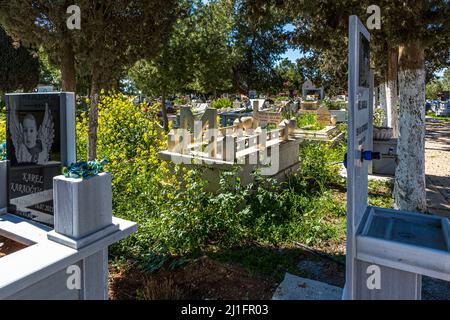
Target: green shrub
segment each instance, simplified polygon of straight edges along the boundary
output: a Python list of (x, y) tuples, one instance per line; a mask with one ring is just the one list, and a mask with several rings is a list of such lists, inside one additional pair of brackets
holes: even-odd
[[(255, 182), (243, 188), (234, 171), (223, 173), (220, 180), (220, 191), (217, 195), (205, 192), (205, 182), (202, 178), (204, 169), (199, 166), (194, 170), (160, 160), (157, 153), (165, 149), (167, 138), (161, 129), (157, 118), (158, 106), (134, 105), (131, 98), (118, 95), (100, 97), (98, 139), (98, 157), (110, 159), (108, 167), (113, 179), (113, 212), (115, 216), (138, 222), (138, 231), (112, 247), (111, 254), (117, 257), (137, 259), (147, 270), (154, 271), (161, 267), (169, 257), (199, 253), (210, 248), (224, 249), (256, 243), (277, 245), (295, 240), (302, 241), (312, 244), (338, 238), (342, 231), (341, 224), (336, 225), (336, 219), (344, 220), (345, 207), (332, 201), (329, 189), (338, 179), (336, 162), (343, 160), (342, 147), (330, 149), (325, 144), (305, 144), (301, 146), (301, 170), (284, 184), (255, 173)], [(77, 147), (79, 159), (85, 159), (87, 144), (87, 113), (81, 113), (77, 119)]]
[(296, 118), (298, 128), (300, 128), (306, 130), (321, 130), (325, 128), (325, 125), (317, 123), (317, 115), (314, 113), (306, 113), (302, 115), (301, 115)]
[(383, 109), (381, 108), (376, 108), (373, 115), (373, 125), (379, 127), (380, 127), (383, 125), (383, 121), (385, 117), (385, 113)]
[(345, 104), (345, 102), (335, 101), (328, 99), (324, 99), (321, 104), (326, 107), (329, 109), (327, 110), (340, 110)]
[(342, 163), (345, 153), (346, 148), (345, 144), (341, 144), (334, 148), (330, 148), (328, 144), (321, 142), (305, 142), (301, 145), (300, 154), (301, 165), (297, 174), (302, 177), (303, 181), (307, 182), (307, 188), (308, 192), (322, 192), (331, 186), (338, 184), (343, 180), (339, 175), (340, 168), (338, 164)]
[(6, 107), (2, 107), (0, 110), (0, 142), (6, 141)]
[(230, 99), (226, 98), (220, 98), (218, 99), (213, 101), (212, 104), (212, 108), (219, 109), (230, 108), (233, 106), (233, 102)]
[(290, 97), (286, 96), (279, 96), (275, 98), (274, 101), (277, 102), (284, 102), (282, 101), (292, 102), (292, 99)]

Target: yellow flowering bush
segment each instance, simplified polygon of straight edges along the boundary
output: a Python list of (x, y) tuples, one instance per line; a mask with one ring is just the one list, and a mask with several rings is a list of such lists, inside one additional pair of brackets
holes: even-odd
[(6, 117), (3, 113), (2, 116), (0, 120), (0, 142), (2, 142), (6, 141)]
[[(113, 193), (113, 215), (139, 222), (139, 231), (119, 244), (120, 251), (139, 257), (150, 250), (167, 253), (182, 253), (203, 246), (209, 236), (205, 223), (208, 223), (207, 204), (208, 195), (204, 191), (204, 182), (199, 178), (200, 174), (181, 166), (177, 166), (159, 159), (158, 152), (167, 148), (167, 137), (157, 118), (159, 105), (144, 103), (135, 106), (131, 98), (117, 94), (103, 95), (99, 98), (98, 138), (98, 158), (106, 158), (110, 161), (108, 168), (112, 175)], [(86, 160), (87, 148), (88, 112), (79, 114), (77, 121), (77, 150), (78, 160)], [(199, 210), (203, 204), (205, 207), (200, 215)]]
[[(203, 167), (199, 166), (194, 170), (162, 160), (158, 157), (158, 152), (167, 149), (167, 136), (159, 122), (158, 115), (159, 105), (147, 103), (135, 104), (132, 98), (116, 93), (103, 93), (99, 100), (98, 137), (98, 159), (106, 158), (110, 161), (106, 168), (112, 173), (113, 209), (115, 216), (138, 222), (138, 232), (112, 247), (111, 253), (116, 256), (136, 259), (152, 269), (161, 265), (161, 257), (194, 253), (211, 246), (225, 248), (252, 243), (266, 243), (277, 244), (284, 241), (326, 239), (336, 237), (337, 232), (332, 219), (321, 219), (328, 211), (338, 212), (338, 218), (345, 217), (345, 206), (339, 206), (323, 196), (335, 172), (326, 166), (331, 160), (342, 159), (343, 155), (331, 153), (329, 149), (319, 146), (305, 146), (302, 150), (302, 168), (299, 175), (294, 176), (287, 186), (263, 177), (258, 177), (253, 185), (243, 187), (233, 179), (233, 173), (226, 173), (222, 176), (220, 193), (214, 195), (204, 191), (206, 182), (201, 179)], [(78, 160), (87, 160), (89, 113), (78, 107), (76, 130)], [(0, 133), (4, 139), (6, 135), (6, 116), (0, 117)]]
[[(159, 104), (144, 103), (136, 105), (131, 98), (120, 94), (110, 94), (100, 96), (98, 126), (98, 159), (106, 158), (110, 161), (108, 168), (112, 175), (113, 182), (113, 215), (138, 222), (138, 232), (120, 242), (111, 249), (112, 254), (121, 257), (136, 258), (147, 266), (161, 266), (161, 256), (182, 255), (200, 251), (211, 245), (215, 247), (229, 247), (257, 242), (268, 243), (279, 243), (283, 241), (300, 240), (304, 238), (328, 238), (336, 236), (335, 227), (302, 214), (306, 212), (321, 212), (328, 207), (314, 199), (322, 192), (311, 193), (313, 183), (299, 175), (292, 179), (287, 186), (263, 177), (256, 179), (254, 184), (244, 188), (232, 179), (233, 173), (226, 173), (222, 176), (220, 193), (215, 195), (205, 192), (205, 182), (201, 179), (203, 167), (199, 166), (194, 170), (162, 160), (158, 157), (158, 152), (167, 149), (167, 136), (159, 123), (158, 114)], [(78, 160), (86, 160), (88, 113), (80, 113), (77, 119), (77, 144)], [(316, 158), (329, 153), (328, 147), (313, 153)], [(313, 171), (307, 165), (302, 172), (302, 176), (310, 176), (307, 171)], [(312, 222), (314, 226), (314, 235), (309, 231)], [(310, 159), (309, 152), (305, 152), (305, 160)], [(338, 212), (345, 212), (345, 207)]]

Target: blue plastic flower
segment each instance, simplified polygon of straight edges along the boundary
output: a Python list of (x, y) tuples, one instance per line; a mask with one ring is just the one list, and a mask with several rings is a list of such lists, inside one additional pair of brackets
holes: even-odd
[(63, 173), (65, 177), (77, 178), (88, 179), (92, 177), (97, 176), (99, 173), (104, 172), (104, 165), (110, 162), (106, 159), (100, 160), (100, 162), (96, 160), (87, 162), (85, 161), (81, 161), (76, 163), (72, 163), (68, 168), (63, 168)]

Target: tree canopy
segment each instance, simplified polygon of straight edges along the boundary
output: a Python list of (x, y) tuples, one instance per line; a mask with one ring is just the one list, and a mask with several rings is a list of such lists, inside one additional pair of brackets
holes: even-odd
[(31, 52), (19, 42), (14, 43), (14, 42), (6, 33), (3, 28), (0, 27), (0, 93), (12, 92), (16, 90), (20, 90), (29, 91), (36, 87), (39, 82), (40, 69), (39, 64), (39, 60), (37, 56), (34, 52)]

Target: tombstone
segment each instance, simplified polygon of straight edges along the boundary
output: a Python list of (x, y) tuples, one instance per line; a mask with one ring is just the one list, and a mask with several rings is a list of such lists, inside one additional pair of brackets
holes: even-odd
[(255, 100), (251, 100), (253, 112), (253, 118), (255, 119), (254, 124), (254, 128), (258, 127), (259, 126), (264, 127), (268, 125), (269, 124), (274, 124), (277, 126), (281, 123), (282, 119), (282, 115), (281, 110), (276, 112), (272, 111), (261, 111), (262, 109), (261, 105), (264, 105), (265, 99), (253, 99)]
[[(112, 200), (111, 177), (110, 173), (101, 173), (89, 179), (68, 178), (60, 174), (62, 167), (75, 162), (75, 97), (73, 93), (6, 94), (7, 108), (7, 152), (8, 160), (0, 163), (1, 198), (0, 209), (4, 206), (4, 195), (9, 191), (9, 210), (1, 212), (0, 223), (0, 234), (25, 245), (21, 252), (0, 259), (0, 274), (8, 276), (0, 278), (0, 299), (67, 300), (89, 300), (108, 299), (108, 247), (136, 231), (136, 223), (112, 217)], [(4, 177), (9, 175), (9, 184)]]
[(209, 106), (209, 104), (207, 103), (199, 103), (201, 104), (197, 104), (197, 106), (192, 110), (196, 113), (200, 113), (205, 112), (205, 111)]
[(240, 109), (241, 107), (241, 102), (237, 100), (234, 100), (233, 103), (233, 109)]
[[(204, 131), (208, 129), (206, 133), (206, 138), (208, 142), (207, 152), (210, 157), (215, 157), (217, 152), (217, 130), (218, 126), (217, 121), (217, 109), (211, 108), (206, 108), (200, 120), (201, 121), (195, 121), (194, 116), (191, 111), (188, 107), (182, 107), (180, 113), (180, 127), (183, 131), (187, 138), (189, 131), (194, 132), (194, 143), (202, 141), (202, 136)], [(191, 141), (183, 141), (181, 155), (189, 150), (185, 149)], [(171, 133), (170, 137), (174, 137), (174, 134)]]
[(436, 109), (435, 114), (437, 116), (450, 116), (450, 100), (448, 101), (441, 101)]
[(290, 103), (287, 109), (288, 111), (289, 112), (294, 113), (294, 114), (298, 112), (299, 108), (299, 102), (297, 101), (293, 102), (295, 103)]
[(9, 162), (8, 188), (9, 212), (47, 225), (53, 225), (53, 177), (61, 174), (63, 166), (69, 165), (76, 160), (75, 153), (75, 110), (73, 93), (39, 93), (35, 94), (6, 94), (7, 114), (7, 158)]
[(417, 300), (421, 298), (421, 275), (450, 281), (450, 224), (447, 218), (368, 206), (368, 163), (381, 155), (372, 152), (373, 134), (372, 116), (373, 88), (373, 73), (370, 69), (370, 34), (356, 15), (349, 18), (349, 108), (347, 162), (347, 239), (346, 262), (346, 283), (343, 295), (343, 299), (406, 299)]
[(52, 86), (40, 86), (37, 88), (37, 92), (42, 93), (54, 92), (54, 87)]
[(321, 124), (328, 126), (336, 123), (335, 119), (332, 116), (330, 112), (327, 107), (323, 106), (321, 106), (317, 111), (316, 116), (318, 117), (316, 118), (318, 123)]
[(338, 95), (336, 99), (336, 101), (342, 102), (346, 102), (347, 100), (347, 99), (346, 95)]
[(257, 110), (262, 110), (266, 101), (266, 99), (250, 99), (250, 107), (254, 112), (256, 107)]
[(314, 84), (309, 80), (307, 80), (302, 86), (302, 98), (308, 100), (307, 97), (311, 92), (314, 93), (318, 93), (321, 100), (324, 98), (324, 91), (323, 87), (318, 88), (314, 86)]

